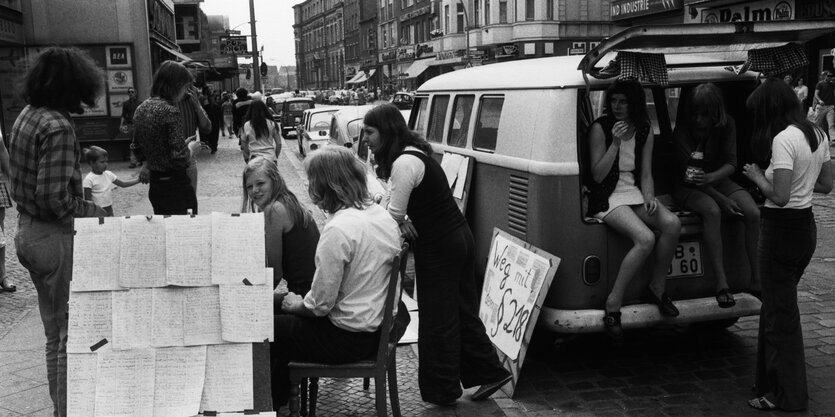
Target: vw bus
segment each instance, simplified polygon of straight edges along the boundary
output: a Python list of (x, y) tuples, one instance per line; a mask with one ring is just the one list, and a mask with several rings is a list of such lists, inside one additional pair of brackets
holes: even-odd
[[(603, 332), (604, 304), (621, 263), (632, 242), (600, 222), (585, 216), (584, 172), (588, 172), (588, 134), (591, 123), (602, 114), (603, 91), (614, 81), (599, 74), (618, 51), (664, 53), (669, 84), (644, 83), (655, 139), (653, 164), (657, 197), (669, 205), (674, 178), (672, 133), (677, 119), (684, 118), (678, 101), (699, 83), (713, 82), (723, 91), (728, 111), (737, 122), (738, 170), (750, 160), (751, 117), (745, 106), (746, 97), (758, 86), (760, 73), (732, 71), (733, 66), (743, 64), (750, 49), (782, 46), (789, 42), (801, 43), (834, 31), (831, 22), (754, 22), (683, 26), (632, 27), (606, 40), (585, 56), (550, 57), (486, 65), (448, 73), (428, 80), (417, 90), (409, 124), (431, 142), (437, 160), (447, 151), (471, 157), (474, 161), (466, 215), (476, 241), (476, 263), (483, 277), (494, 228), (498, 228), (562, 259), (541, 310), (539, 325), (558, 333)], [(716, 280), (702, 238), (702, 224), (699, 216), (671, 206), (682, 222), (681, 236), (668, 273), (667, 290), (681, 313), (675, 319), (661, 316), (656, 306), (642, 301), (641, 294), (649, 281), (652, 256), (630, 284), (624, 299), (622, 323), (625, 329), (654, 326), (663, 323), (675, 324), (703, 322), (729, 327), (740, 317), (758, 314), (761, 304), (750, 292), (752, 280), (744, 244), (744, 225), (740, 219), (723, 218), (724, 265), (737, 303), (733, 308), (719, 308), (715, 296)]]

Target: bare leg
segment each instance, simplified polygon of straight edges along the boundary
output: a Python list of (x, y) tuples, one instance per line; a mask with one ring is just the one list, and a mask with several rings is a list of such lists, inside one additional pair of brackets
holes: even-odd
[(653, 233), (635, 212), (633, 208), (626, 206), (622, 206), (615, 209), (604, 218), (605, 223), (634, 242), (634, 246), (626, 254), (621, 264), (613, 287), (606, 300), (606, 311), (617, 312), (621, 307), (625, 290), (630, 281), (636, 274), (652, 251), (655, 244), (655, 237)]
[(746, 230), (745, 242), (746, 250), (751, 272), (751, 290), (757, 292), (761, 291), (759, 264), (757, 261), (757, 254), (759, 237), (760, 217), (759, 209), (750, 194), (743, 190), (731, 194), (729, 197), (738, 203), (743, 213)]
[(729, 287), (726, 274), (724, 269), (723, 254), (723, 248), (720, 229), (721, 225), (721, 209), (713, 198), (699, 191), (696, 191), (691, 194), (686, 203), (686, 206), (699, 213), (703, 220), (703, 236), (709, 260), (712, 265), (717, 277), (716, 290), (724, 289)]
[(652, 215), (648, 215), (644, 207), (640, 206), (636, 212), (643, 221), (654, 229), (659, 230), (661, 234), (656, 243), (655, 250), (655, 260), (652, 270), (652, 280), (650, 284), (650, 288), (658, 299), (665, 293), (667, 271), (674, 254), (681, 230), (681, 225), (677, 216), (671, 212), (663, 205), (659, 204), (656, 212)]

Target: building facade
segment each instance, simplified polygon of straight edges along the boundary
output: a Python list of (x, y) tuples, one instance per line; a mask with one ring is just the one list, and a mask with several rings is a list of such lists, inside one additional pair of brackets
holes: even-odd
[(345, 53), (344, 2), (340, 0), (309, 0), (293, 6), (295, 19), (294, 32), (296, 36), (297, 54), (297, 67), (299, 71), (300, 89), (328, 89), (345, 88)]

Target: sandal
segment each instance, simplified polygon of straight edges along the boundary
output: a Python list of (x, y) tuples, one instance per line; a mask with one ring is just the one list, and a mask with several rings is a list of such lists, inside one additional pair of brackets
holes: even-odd
[(728, 288), (723, 288), (717, 292), (715, 297), (720, 308), (729, 308), (735, 306), (736, 302), (733, 296), (730, 292)]
[(668, 296), (666, 292), (662, 293), (661, 297), (656, 296), (650, 288), (646, 288), (644, 297), (649, 302), (657, 306), (661, 315), (669, 317), (677, 317), (680, 313), (669, 296)]
[(17, 288), (14, 284), (11, 284), (7, 282), (7, 278), (3, 278), (0, 282), (0, 289), (2, 289), (2, 291), (9, 292), (14, 292), (18, 289)]
[(623, 335), (623, 331), (621, 323), (621, 319), (622, 313), (618, 311), (619, 312), (610, 312), (606, 311), (603, 320), (604, 328), (611, 338), (616, 339), (620, 339)]
[(762, 411), (770, 411), (779, 410), (779, 407), (770, 401), (764, 396), (759, 397), (755, 398), (748, 401), (748, 405), (753, 408)]

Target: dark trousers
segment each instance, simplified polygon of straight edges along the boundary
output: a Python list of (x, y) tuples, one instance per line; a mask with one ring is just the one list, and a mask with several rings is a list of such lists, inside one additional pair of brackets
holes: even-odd
[(478, 306), (481, 289), (477, 287), (474, 265), (474, 241), (469, 226), (463, 225), (441, 239), (428, 244), (418, 241), (414, 249), (417, 296), (419, 307), (419, 386), (423, 400), (439, 403), (455, 401), (462, 394), (461, 383), (466, 388), (498, 381), (509, 373), (501, 366), (495, 349), (487, 336), (485, 328), (478, 315)]
[(187, 210), (192, 208), (192, 214), (198, 214), (196, 193), (187, 174), (186, 169), (181, 171), (169, 171), (165, 172), (155, 171), (151, 171), (149, 191), (149, 199), (151, 203), (155, 214), (160, 215), (181, 215), (188, 214)]
[(379, 332), (352, 332), (336, 327), (327, 317), (309, 318), (288, 314), (274, 315), (275, 342), (271, 344), (273, 404), (275, 408), (288, 403), (290, 384), (288, 362), (299, 361), (332, 364), (348, 363), (373, 358), (376, 353), (379, 340)]
[(784, 411), (807, 409), (808, 399), (803, 338), (797, 299), (797, 285), (814, 252), (816, 243), (816, 225), (811, 209), (775, 209), (763, 208), (758, 253), (762, 282), (762, 304), (759, 327), (756, 378), (757, 395), (769, 394), (769, 398)]

